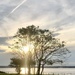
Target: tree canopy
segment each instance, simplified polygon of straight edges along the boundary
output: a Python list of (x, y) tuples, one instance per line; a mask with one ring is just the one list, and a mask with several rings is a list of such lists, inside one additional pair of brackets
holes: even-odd
[[(22, 27), (24, 28), (19, 28), (15, 36), (13, 37), (18, 39), (19, 40), (15, 41), (15, 44), (11, 45), (13, 46), (10, 46), (13, 51), (14, 49), (13, 53), (18, 56), (21, 57), (25, 57), (26, 55), (27, 54), (29, 58), (27, 59), (29, 60), (31, 59), (36, 62), (37, 68), (38, 66), (37, 73), (39, 75), (41, 72), (41, 75), (44, 69), (44, 65), (47, 64), (51, 64), (51, 65), (56, 62), (63, 62), (63, 59), (61, 58), (65, 58), (67, 53), (69, 53), (69, 51), (65, 46), (65, 42), (63, 41), (61, 41), (57, 38), (55, 38), (52, 32), (46, 29), (40, 29), (39, 26), (37, 27), (33, 25), (29, 26), (25, 27), (27, 28)], [(29, 48), (29, 49), (28, 53), (25, 53), (25, 50), (24, 52), (23, 47), (25, 47), (28, 46)], [(42, 66), (42, 72), (40, 69)]]

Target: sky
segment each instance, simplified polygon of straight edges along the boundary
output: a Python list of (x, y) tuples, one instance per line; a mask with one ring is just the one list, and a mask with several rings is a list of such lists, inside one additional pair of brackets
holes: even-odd
[(8, 44), (8, 40), (17, 32), (18, 28), (24, 27), (34, 24), (32, 25), (38, 26), (43, 29), (48, 29), (55, 32), (56, 33), (57, 33), (59, 34), (55, 37), (62, 39), (60, 40), (64, 40), (66, 43), (66, 47), (71, 51), (71, 55), (70, 56), (66, 61), (64, 64), (65, 65), (71, 65), (75, 66), (75, 49), (74, 51), (75, 47), (75, 0), (0, 0), (0, 65), (9, 65), (10, 61), (10, 59), (12, 56), (9, 52), (7, 48)]

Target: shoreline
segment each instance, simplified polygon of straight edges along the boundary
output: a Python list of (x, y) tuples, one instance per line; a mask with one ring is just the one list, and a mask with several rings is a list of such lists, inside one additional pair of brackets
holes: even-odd
[[(75, 68), (75, 66), (46, 66), (43, 68)], [(0, 68), (14, 68), (16, 67), (4, 66), (0, 66)], [(38, 66), (34, 67), (37, 68), (37, 67)], [(33, 67), (32, 66), (32, 68), (33, 68)]]

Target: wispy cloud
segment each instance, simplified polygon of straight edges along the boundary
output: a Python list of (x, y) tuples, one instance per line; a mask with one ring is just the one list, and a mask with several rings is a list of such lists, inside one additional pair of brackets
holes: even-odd
[[(28, 25), (35, 24), (33, 25), (38, 25), (42, 28), (44, 28), (59, 30), (60, 32), (60, 30), (64, 31), (64, 28), (68, 28), (64, 26), (69, 26), (73, 24), (74, 26), (75, 21), (74, 23), (75, 19), (74, 21), (75, 17), (74, 12), (72, 12), (75, 6), (71, 6), (71, 4), (74, 2), (70, 2), (66, 0), (59, 0), (61, 1), (57, 0), (58, 1), (54, 0), (55, 1), (49, 0), (42, 0), (44, 1), (37, 0), (39, 1), (31, 0), (33, 1), (29, 0), (24, 0), (23, 1), (22, 0), (20, 4), (18, 1), (18, 5), (15, 5), (16, 7), (12, 9), (13, 10), (9, 13), (13, 13), (13, 14), (6, 18), (5, 16), (4, 21), (6, 22), (2, 22), (2, 25), (5, 26), (6, 30), (7, 29), (8, 35), (12, 35), (14, 35), (14, 34), (17, 30), (18, 28), (23, 26), (24, 27)], [(14, 29), (13, 31), (12, 27), (13, 25)], [(12, 1), (10, 1), (11, 3), (12, 5)], [(11, 34), (10, 32), (14, 32)], [(11, 31), (9, 32), (8, 29), (9, 30)], [(24, 2), (26, 1), (26, 3)], [(62, 34), (61, 32), (60, 34)], [(15, 4), (15, 1), (14, 2)], [(65, 38), (65, 35), (64, 36)]]

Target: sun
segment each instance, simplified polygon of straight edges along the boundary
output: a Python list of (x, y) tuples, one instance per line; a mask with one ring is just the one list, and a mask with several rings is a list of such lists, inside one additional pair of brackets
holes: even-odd
[(26, 53), (30, 52), (29, 51), (33, 52), (34, 48), (33, 44), (28, 44), (25, 46), (23, 46), (22, 50)]
[(29, 47), (28, 46), (24, 46), (23, 49), (23, 50), (26, 54), (29, 50)]

